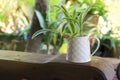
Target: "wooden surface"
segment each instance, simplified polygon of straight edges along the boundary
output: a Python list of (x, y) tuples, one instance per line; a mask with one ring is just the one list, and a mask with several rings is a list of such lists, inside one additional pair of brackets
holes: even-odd
[[(72, 79), (79, 80), (112, 80), (113, 77), (115, 73), (113, 67), (109, 62), (104, 60), (103, 58), (97, 57), (92, 57), (92, 61), (84, 64), (74, 63), (67, 61), (66, 62), (65, 55), (52, 55), (38, 54), (23, 52), (12, 51), (8, 51), (0, 50), (0, 80), (20, 80), (24, 79), (24, 77), (28, 79), (26, 80), (74, 80)], [(6, 78), (4, 77), (7, 76)], [(45, 77), (46, 76), (48, 77)]]

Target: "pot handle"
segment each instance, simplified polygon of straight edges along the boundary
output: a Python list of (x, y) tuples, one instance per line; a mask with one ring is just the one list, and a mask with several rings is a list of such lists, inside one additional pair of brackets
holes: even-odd
[(96, 37), (90, 37), (90, 40), (92, 38), (96, 39), (97, 43), (97, 45), (96, 49), (92, 52), (91, 56), (93, 56), (99, 48), (100, 46), (100, 40)]

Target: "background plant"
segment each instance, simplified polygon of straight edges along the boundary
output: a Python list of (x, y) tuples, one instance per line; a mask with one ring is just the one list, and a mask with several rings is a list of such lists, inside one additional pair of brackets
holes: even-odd
[(75, 5), (79, 3), (81, 5), (81, 9), (84, 8), (82, 9), (89, 7), (87, 6), (92, 6), (91, 10), (88, 12), (89, 14), (101, 16), (106, 20), (107, 13), (106, 15), (107, 11), (107, 7), (106, 3), (102, 0), (65, 0), (67, 5), (69, 3), (71, 5)]
[[(40, 25), (42, 29), (39, 30), (33, 34), (33, 38), (34, 38), (38, 35), (42, 34), (43, 36), (41, 44), (44, 43), (42, 44), (47, 46), (47, 53), (51, 52), (50, 51), (50, 48), (49, 50), (50, 46), (53, 46), (53, 53), (57, 53), (62, 43), (63, 39), (63, 38), (60, 34), (60, 33), (55, 34), (54, 32), (58, 32), (60, 30), (58, 26), (59, 22), (59, 18), (57, 18), (58, 14), (57, 16), (57, 12), (59, 12), (57, 9), (53, 8), (55, 11), (52, 12), (50, 11), (47, 12), (47, 16), (46, 20), (45, 20), (40, 12), (36, 11), (35, 11), (39, 21)], [(50, 17), (51, 13), (54, 14), (52, 17), (51, 19), (51, 15)]]
[(28, 11), (27, 8), (27, 6), (24, 6), (26, 5), (21, 2), (20, 4), (19, 0), (16, 1), (12, 0), (8, 0), (4, 1), (6, 0), (1, 0), (0, 3), (1, 5), (0, 14), (1, 12), (0, 16), (3, 18), (0, 18), (1, 20), (0, 19), (1, 24), (2, 24), (0, 29), (1, 31), (1, 33), (6, 33), (15, 35), (19, 35), (19, 32), (21, 36), (21, 32), (24, 33), (22, 32), (28, 25), (29, 27), (30, 22), (30, 18), (27, 11)]
[(119, 27), (116, 28), (116, 26), (114, 27), (111, 26), (109, 22), (103, 22), (100, 20), (102, 22), (99, 22), (97, 27), (95, 27), (90, 30), (90, 35), (94, 35), (94, 34), (100, 39), (101, 45), (99, 50), (98, 53), (101, 52), (99, 53), (104, 54), (101, 56), (108, 57), (116, 57), (113, 55), (117, 55), (117, 58), (119, 53), (118, 49), (120, 41), (118, 40), (120, 40), (119, 37), (120, 37), (119, 32)]
[[(31, 21), (31, 17), (28, 13), (29, 11), (32, 15), (32, 9), (34, 5), (34, 4), (33, 0), (29, 0), (31, 1), (27, 0), (23, 1), (24, 0), (0, 0), (0, 37), (3, 38), (3, 37), (6, 38), (10, 38), (11, 43), (10, 45), (15, 42), (23, 41), (27, 40), (27, 37), (30, 26)], [(1, 47), (5, 47), (0, 49), (8, 49), (7, 46), (2, 46), (2, 44)], [(5, 43), (3, 39), (3, 41), (1, 39), (1, 44), (3, 43), (3, 44), (7, 43), (6, 42)], [(29, 4), (30, 7), (29, 8), (27, 4)], [(13, 47), (12, 45), (11, 47)]]

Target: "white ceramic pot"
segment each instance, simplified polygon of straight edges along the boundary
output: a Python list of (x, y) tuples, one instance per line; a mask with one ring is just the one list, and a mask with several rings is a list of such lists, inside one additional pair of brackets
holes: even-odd
[(90, 37), (86, 36), (82, 37), (77, 37), (73, 38), (70, 42), (69, 40), (68, 47), (68, 54), (66, 55), (66, 59), (71, 62), (81, 63), (85, 63), (91, 61), (91, 55), (92, 55), (98, 50), (100, 43), (100, 41), (96, 38), (98, 42), (98, 45), (95, 51), (91, 54), (90, 47), (90, 40), (89, 42)]

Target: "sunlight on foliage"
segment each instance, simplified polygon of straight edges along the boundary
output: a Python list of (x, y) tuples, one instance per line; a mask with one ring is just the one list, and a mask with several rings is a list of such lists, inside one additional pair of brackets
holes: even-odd
[[(31, 22), (30, 17), (31, 16), (27, 13), (30, 12), (30, 8), (20, 0), (0, 0), (0, 25), (1, 29), (0, 27), (0, 32), (5, 33), (7, 33), (17, 35), (23, 30), (25, 29), (25, 27), (29, 26), (30, 22)], [(27, 3), (28, 0), (26, 0)], [(32, 6), (33, 4), (33, 3), (31, 4)], [(30, 3), (31, 3), (30, 1), (29, 5)]]
[[(0, 49), (9, 50), (16, 50), (18, 46), (17, 45), (18, 42), (26, 41), (27, 39), (28, 33), (30, 28), (31, 20), (33, 12), (34, 2), (36, 0), (0, 0)], [(23, 46), (22, 48), (24, 48)], [(19, 49), (20, 51), (20, 48)]]
[(29, 5), (29, 7), (33, 8), (35, 4), (35, 0), (18, 0), (19, 2), (23, 4), (24, 2), (25, 5)]
[(57, 15), (56, 14), (57, 9), (56, 9), (55, 5), (60, 5), (61, 0), (49, 0), (49, 12), (48, 16), (50, 16), (51, 20), (54, 21), (55, 20)]

